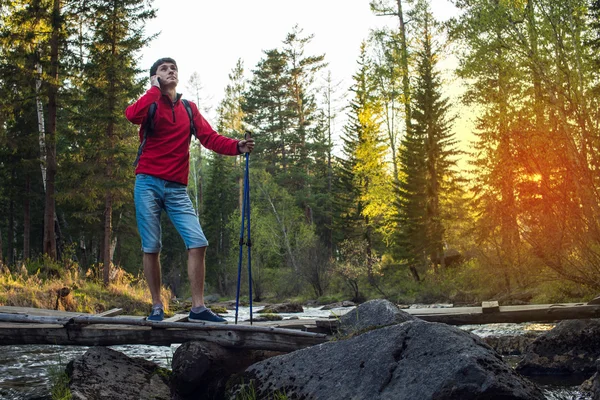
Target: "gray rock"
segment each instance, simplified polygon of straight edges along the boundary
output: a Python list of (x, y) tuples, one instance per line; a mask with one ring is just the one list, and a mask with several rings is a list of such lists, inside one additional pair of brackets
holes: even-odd
[(70, 388), (73, 400), (93, 400), (110, 399), (114, 400), (143, 399), (170, 399), (170, 391), (165, 373), (158, 365), (146, 360), (135, 358), (131, 358), (121, 353), (105, 347), (92, 347), (84, 355), (73, 360), (67, 366), (67, 373), (70, 378)]
[(275, 352), (225, 348), (210, 342), (193, 341), (182, 344), (175, 352), (172, 363), (173, 373), (171, 380), (174, 400), (199, 399), (207, 400), (216, 399), (221, 399), (227, 381), (231, 375), (243, 372), (249, 365), (283, 353)]
[(593, 400), (600, 400), (600, 376), (597, 371), (592, 377), (584, 382), (580, 387), (580, 391), (587, 394)]
[(535, 333), (528, 332), (521, 335), (495, 336), (487, 336), (482, 338), (482, 340), (500, 354), (503, 355), (521, 355), (525, 353), (527, 348), (539, 335)]
[(517, 365), (516, 370), (523, 375), (567, 375), (571, 376), (578, 375), (586, 378), (597, 372), (596, 361), (600, 356), (600, 342), (598, 338), (600, 334), (600, 320), (596, 319), (589, 320), (569, 320), (558, 323), (553, 329), (534, 340), (527, 350), (523, 358)]
[[(267, 314), (262, 316), (254, 317), (253, 315), (253, 322), (260, 322), (275, 321), (279, 321), (283, 320), (283, 317), (277, 314)], [(247, 319), (246, 322), (251, 320)]]
[[(587, 380), (581, 385), (579, 389), (584, 393), (588, 394), (592, 400), (600, 400), (600, 373), (596, 372), (591, 378)], [(596, 365), (597, 371), (600, 371), (600, 359), (596, 360)]]
[(219, 301), (220, 297), (218, 294), (212, 294), (204, 296), (205, 303), (206, 302), (210, 304), (215, 303)]
[(343, 335), (364, 331), (369, 329), (401, 323), (416, 319), (413, 316), (401, 310), (392, 303), (387, 300), (378, 299), (366, 302), (358, 306), (355, 310), (351, 310), (340, 318), (340, 325), (339, 332)]
[(254, 364), (246, 370), (238, 383), (232, 385), (226, 398), (234, 398), (252, 382), (258, 399), (272, 398), (276, 394), (285, 394), (289, 399), (340, 400), (364, 399), (375, 400), (409, 399), (414, 400), (472, 400), (476, 399), (497, 400), (542, 400), (545, 396), (534, 384), (517, 374), (503, 361), (501, 357), (474, 335), (444, 324), (415, 320), (374, 330), (347, 340), (335, 341), (311, 347)]
[(341, 302), (334, 303), (326, 305), (325, 305), (320, 308), (322, 310), (330, 310), (336, 308), (338, 308), (353, 307), (357, 305), (354, 302), (350, 301), (343, 301)]
[(281, 313), (302, 313), (304, 310), (301, 304), (295, 303), (284, 303), (271, 305), (266, 306), (257, 313), (274, 313), (272, 314)]

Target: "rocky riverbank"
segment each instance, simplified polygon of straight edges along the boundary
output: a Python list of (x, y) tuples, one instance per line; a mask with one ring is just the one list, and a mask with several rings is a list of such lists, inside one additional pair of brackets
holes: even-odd
[[(190, 400), (195, 399), (242, 399), (252, 395), (259, 399), (283, 398), (338, 399), (358, 398), (385, 399), (544, 399), (544, 393), (527, 376), (578, 374), (582, 379), (591, 378), (581, 389), (600, 399), (596, 360), (600, 357), (600, 344), (592, 339), (599, 337), (600, 321), (565, 321), (549, 332), (538, 337), (523, 335), (512, 341), (488, 337), (483, 340), (475, 335), (447, 325), (418, 320), (385, 300), (374, 300), (363, 304), (341, 318), (340, 334), (327, 343), (286, 354), (223, 348), (207, 342), (188, 342), (177, 348), (172, 361), (172, 371), (164, 370), (143, 360), (132, 359), (107, 348), (91, 348), (85, 355), (69, 363), (70, 388), (74, 399), (127, 399), (134, 398)], [(516, 369), (510, 367), (499, 354), (524, 354)]]

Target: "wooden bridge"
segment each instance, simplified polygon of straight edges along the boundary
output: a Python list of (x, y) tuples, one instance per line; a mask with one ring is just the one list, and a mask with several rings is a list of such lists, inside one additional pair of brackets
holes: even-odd
[[(114, 345), (133, 344), (166, 345), (194, 340), (202, 340), (214, 342), (226, 347), (280, 351), (287, 352), (326, 342), (337, 328), (338, 320), (334, 318), (324, 319), (300, 319), (268, 322), (240, 323), (236, 325), (182, 322), (187, 320), (187, 314), (179, 314), (160, 322), (146, 321), (145, 317), (121, 316), (122, 309), (113, 309), (101, 314), (85, 314), (41, 309), (0, 306), (0, 345), (48, 344), (53, 345)], [(452, 325), (532, 322), (551, 322), (568, 319), (600, 318), (600, 305), (594, 302), (587, 303), (570, 303), (520, 306), (499, 306), (497, 302), (484, 302), (481, 307), (414, 308), (402, 310), (426, 321), (447, 323)]]

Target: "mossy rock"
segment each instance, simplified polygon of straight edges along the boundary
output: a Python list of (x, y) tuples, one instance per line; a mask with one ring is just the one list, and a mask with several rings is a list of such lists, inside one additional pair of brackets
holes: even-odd
[(262, 314), (258, 317), (253, 318), (253, 321), (259, 322), (272, 321), (279, 321), (283, 320), (283, 317), (279, 315), (275, 314), (271, 314), (267, 313), (268, 314)]
[(210, 310), (211, 310), (215, 313), (220, 314), (227, 314), (228, 312), (227, 308), (222, 306), (218, 306), (214, 305), (216, 306), (209, 306)]

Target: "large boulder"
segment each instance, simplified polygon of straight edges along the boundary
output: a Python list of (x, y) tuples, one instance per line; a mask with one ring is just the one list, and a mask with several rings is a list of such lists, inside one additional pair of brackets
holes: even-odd
[(384, 326), (396, 324), (416, 319), (413, 316), (401, 310), (395, 305), (387, 300), (378, 299), (366, 302), (360, 305), (354, 310), (349, 311), (340, 318), (339, 331), (342, 335), (357, 333), (361, 333), (367, 330)]
[(172, 365), (173, 371), (171, 382), (173, 390), (173, 400), (200, 399), (209, 400), (222, 398), (226, 383), (231, 375), (243, 372), (249, 365), (283, 353), (276, 352), (225, 348), (215, 343), (200, 341), (194, 341), (185, 343), (178, 347), (173, 357)]
[(535, 339), (527, 349), (522, 360), (518, 364), (515, 370), (524, 375), (559, 375), (580, 376), (585, 379), (596, 372), (596, 361), (600, 356), (600, 320), (596, 319), (588, 320), (569, 320), (560, 322), (551, 330)]
[(157, 365), (144, 359), (132, 358), (106, 347), (92, 347), (83, 355), (70, 362), (67, 366), (67, 373), (70, 378), (70, 388), (73, 400), (99, 400), (110, 399), (115, 400), (144, 399), (167, 400), (171, 397), (168, 382), (169, 371), (161, 368)]
[(236, 383), (232, 383), (226, 398), (234, 398), (241, 393), (254, 390), (257, 399), (268, 399), (277, 394), (285, 394), (287, 398), (325, 400), (369, 399), (456, 400), (484, 399), (488, 400), (529, 399), (543, 400), (545, 396), (534, 384), (517, 374), (503, 361), (501, 357), (474, 335), (444, 324), (415, 320), (370, 331), (347, 340), (333, 341), (269, 359), (250, 366)]

